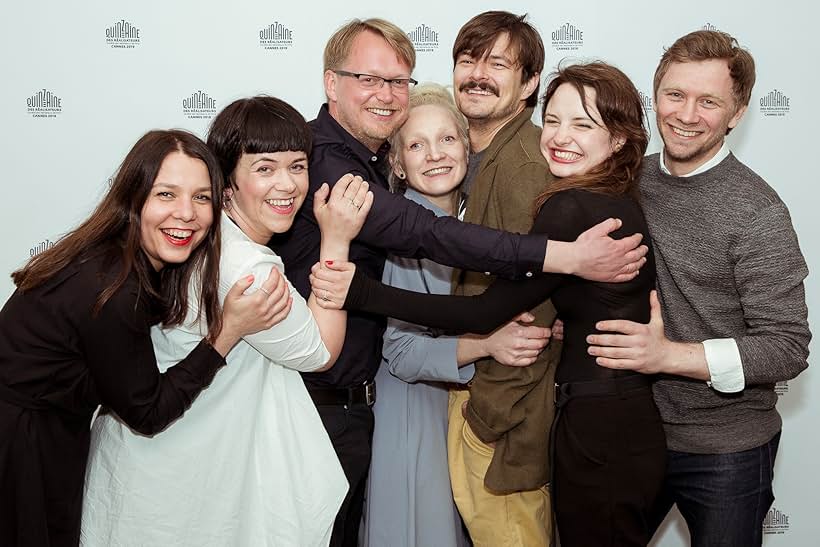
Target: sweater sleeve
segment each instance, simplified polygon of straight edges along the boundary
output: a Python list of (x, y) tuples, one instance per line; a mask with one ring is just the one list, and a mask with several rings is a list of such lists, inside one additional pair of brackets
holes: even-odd
[(787, 208), (782, 202), (777, 202), (762, 210), (751, 222), (746, 232), (734, 249), (734, 275), (746, 325), (746, 334), (736, 339), (742, 362), (746, 385), (773, 383), (793, 378), (808, 366), (808, 346), (811, 336), (808, 325), (804, 285), (803, 281), (808, 274), (808, 269), (797, 240)]

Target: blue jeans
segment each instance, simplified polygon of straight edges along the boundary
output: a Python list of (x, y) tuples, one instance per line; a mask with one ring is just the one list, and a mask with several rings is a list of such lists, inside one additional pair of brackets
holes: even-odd
[(672, 451), (668, 451), (667, 470), (664, 486), (655, 516), (655, 528), (660, 525), (673, 504), (677, 505), (689, 528), (692, 547), (753, 547), (762, 545), (762, 525), (764, 518), (774, 499), (772, 487), (773, 467), (780, 438), (780, 431), (771, 440), (759, 447), (735, 453), (721, 454), (696, 454)]

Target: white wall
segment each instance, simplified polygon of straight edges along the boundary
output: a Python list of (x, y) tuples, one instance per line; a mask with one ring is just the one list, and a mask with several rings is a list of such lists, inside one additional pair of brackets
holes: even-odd
[[(811, 100), (819, 86), (817, 71), (816, 16), (805, 1), (756, 2), (695, 0), (682, 4), (647, 1), (588, 0), (584, 2), (471, 2), (468, 7), (434, 1), (264, 2), (260, 0), (212, 1), (41, 0), (37, 2), (4, 2), (0, 10), (0, 150), (5, 198), (0, 201), (0, 298), (14, 290), (8, 274), (84, 218), (106, 189), (110, 178), (132, 143), (150, 128), (183, 127), (203, 135), (211, 115), (235, 98), (265, 92), (288, 100), (310, 120), (323, 100), (321, 81), (321, 54), (328, 35), (349, 18), (379, 16), (392, 20), (407, 32), (436, 33), (434, 42), (420, 45), (415, 79), (448, 83), (451, 73), (450, 47), (460, 26), (475, 14), (490, 8), (529, 14), (547, 46), (547, 67), (552, 67), (563, 58), (599, 58), (618, 65), (630, 75), (643, 93), (650, 97), (652, 75), (663, 48), (687, 32), (708, 26), (733, 33), (755, 55), (759, 75), (748, 114), (729, 140), (737, 156), (763, 176), (788, 204), (811, 271), (820, 264), (820, 248), (811, 235), (819, 233), (817, 175), (813, 172), (818, 115)], [(819, 445), (811, 417), (819, 414), (820, 402), (809, 395), (820, 390), (820, 376), (811, 369), (791, 383), (778, 404), (786, 424), (776, 467), (776, 521), (767, 529), (766, 546), (815, 546), (820, 527), (811, 498), (820, 488), (815, 458)], [(655, 544), (670, 547), (688, 544), (684, 526), (670, 519)], [(761, 110), (760, 99), (777, 90), (788, 98), (788, 108), (771, 117)], [(43, 90), (60, 99), (57, 112), (29, 111), (29, 99)], [(582, 34), (579, 43), (553, 42), (553, 33), (568, 23)], [(274, 41), (270, 50), (260, 43), (260, 31), (277, 24), (287, 39)], [(119, 23), (132, 27), (131, 37), (108, 43), (106, 31)], [(820, 290), (815, 274), (806, 281), (809, 309), (817, 309)], [(204, 107), (186, 114), (182, 101), (201, 91), (206, 95)], [(658, 150), (657, 131), (653, 129), (652, 151)]]

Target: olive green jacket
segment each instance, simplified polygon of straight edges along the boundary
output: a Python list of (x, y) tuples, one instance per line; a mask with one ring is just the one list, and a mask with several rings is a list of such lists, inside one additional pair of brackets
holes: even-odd
[[(554, 414), (554, 372), (560, 356), (560, 344), (551, 343), (534, 364), (528, 367), (510, 367), (502, 365), (490, 358), (477, 361), (474, 379), (470, 385), (470, 401), (467, 408), (467, 421), (477, 436), (486, 443), (495, 443), (494, 455), (485, 477), (485, 485), (489, 490), (500, 493), (537, 489), (549, 481), (549, 434)], [(471, 186), (464, 221), (512, 232), (527, 233), (532, 228), (535, 200), (553, 180), (539, 147), (540, 129), (531, 122), (533, 108), (527, 108), (497, 133), (486, 150)], [(458, 271), (454, 272), (454, 293), (470, 295), (482, 293), (495, 277), (483, 273)], [(555, 317), (555, 309), (547, 300), (533, 310), (537, 325), (550, 327)]]

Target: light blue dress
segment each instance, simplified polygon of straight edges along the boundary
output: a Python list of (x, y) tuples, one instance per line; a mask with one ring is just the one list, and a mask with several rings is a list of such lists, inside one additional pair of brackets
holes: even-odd
[[(437, 336), (433, 329), (389, 319), (384, 336), (383, 361), (376, 376), (377, 398), (374, 406), (375, 422), (372, 456), (361, 534), (363, 547), (414, 547), (418, 546), (465, 547), (469, 544), (453, 499), (447, 461), (447, 425), (448, 389), (445, 383), (466, 383), (473, 375), (473, 365), (459, 369), (456, 360), (457, 336)], [(385, 264), (383, 283), (419, 292), (450, 295), (452, 268), (424, 259), (420, 260), (391, 256)], [(446, 213), (409, 188), (404, 196), (443, 217)]]

